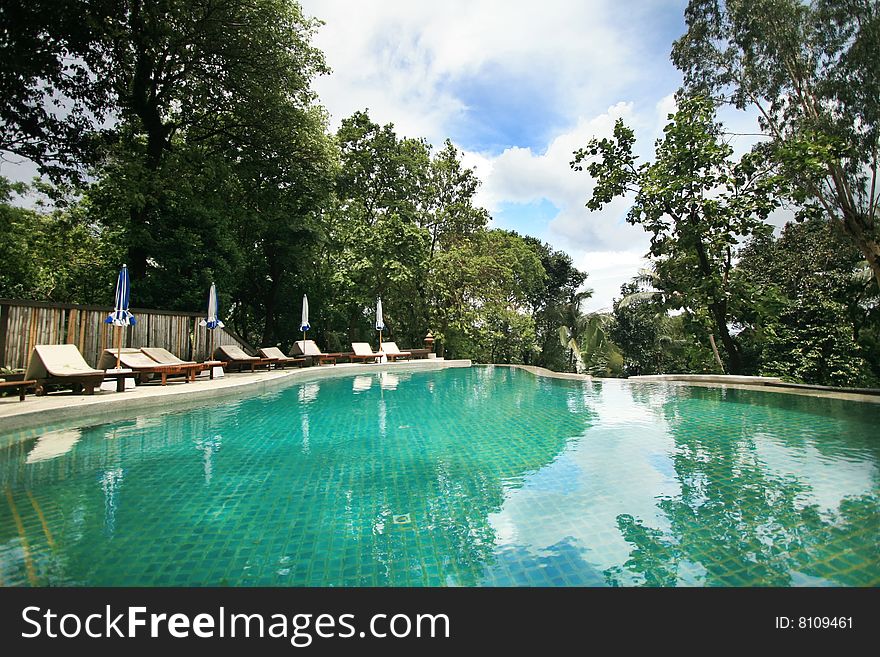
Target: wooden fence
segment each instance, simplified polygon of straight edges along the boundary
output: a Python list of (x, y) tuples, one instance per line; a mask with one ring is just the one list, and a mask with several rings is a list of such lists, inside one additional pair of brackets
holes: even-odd
[[(113, 309), (109, 307), (7, 299), (0, 299), (0, 368), (24, 369), (35, 344), (75, 344), (87, 362), (96, 365), (103, 350), (116, 346), (115, 326), (103, 322)], [(214, 349), (221, 344), (235, 344), (253, 352), (252, 348), (242, 339), (225, 329), (216, 329), (210, 337), (207, 329), (199, 324), (205, 314), (180, 311), (166, 311), (143, 309), (131, 309), (137, 321), (135, 325), (123, 329), (123, 346), (130, 347), (152, 346), (165, 348), (184, 360), (203, 361), (207, 356), (208, 341), (211, 336)]]

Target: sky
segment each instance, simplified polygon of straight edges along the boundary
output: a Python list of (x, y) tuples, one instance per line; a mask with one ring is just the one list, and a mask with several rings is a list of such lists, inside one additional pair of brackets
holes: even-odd
[(324, 21), (313, 43), (323, 50), (333, 73), (316, 80), (315, 89), (331, 117), (331, 130), (355, 111), (368, 109), (372, 120), (380, 124), (393, 123), (399, 136), (425, 138), (438, 148), (447, 137), (462, 151), (464, 164), (474, 168), (482, 183), (476, 202), (491, 211), (493, 226), (537, 237), (570, 254), (578, 268), (588, 273), (587, 286), (595, 291), (584, 311), (608, 310), (622, 285), (642, 268), (650, 240), (642, 228), (625, 223), (629, 200), (620, 198), (596, 213), (584, 208), (593, 187), (589, 174), (570, 170), (571, 153), (594, 137), (609, 136), (618, 116), (637, 132), (637, 153), (650, 158), (653, 144), (674, 108), (673, 95), (681, 83), (681, 76), (668, 59), (672, 42), (685, 32), (683, 17), (686, 0), (504, 0), (447, 0), (443, 2), (384, 0), (302, 0), (303, 12)]

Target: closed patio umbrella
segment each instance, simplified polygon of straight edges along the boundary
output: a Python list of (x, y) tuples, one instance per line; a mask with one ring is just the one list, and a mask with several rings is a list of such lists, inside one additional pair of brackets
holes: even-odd
[(303, 296), (302, 308), (301, 323), (300, 329), (303, 333), (303, 343), (306, 339), (306, 332), (310, 330), (309, 319), (309, 310), (308, 299), (306, 293)]
[(376, 320), (375, 327), (379, 334), (379, 352), (382, 348), (382, 331), (385, 327), (383, 316), (383, 311), (381, 297), (379, 297), (377, 302), (376, 311)]
[(219, 306), (215, 284), (212, 282), (209, 292), (207, 314), (207, 318), (200, 321), (200, 325), (204, 326), (211, 331), (210, 336), (210, 345), (207, 356), (209, 360), (212, 356), (213, 348), (213, 330), (219, 328), (224, 328), (223, 322), (219, 320), (218, 316), (219, 312)]
[(130, 296), (130, 279), (126, 264), (124, 264), (120, 270), (117, 280), (114, 309), (105, 320), (105, 323), (112, 324), (116, 327), (117, 339), (117, 358), (116, 369), (120, 369), (121, 349), (121, 335), (123, 327), (136, 324), (136, 320), (129, 310)]

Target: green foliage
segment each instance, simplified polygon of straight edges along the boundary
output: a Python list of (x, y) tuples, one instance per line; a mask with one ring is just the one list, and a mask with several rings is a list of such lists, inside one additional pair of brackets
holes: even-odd
[[(622, 299), (614, 305), (614, 321), (609, 332), (609, 337), (622, 351), (624, 358), (624, 367), (627, 374), (632, 375), (661, 373), (660, 361), (664, 334), (662, 327), (665, 311), (661, 305), (655, 303), (653, 294), (642, 291), (639, 284), (634, 281), (621, 286)], [(633, 302), (634, 296), (639, 294), (651, 294), (651, 296)], [(628, 305), (623, 302), (630, 299)]]
[(875, 0), (766, 0), (747, 2), (740, 0), (691, 0), (684, 14), (689, 31), (672, 46), (672, 61), (683, 71), (687, 90), (716, 95), (740, 108), (757, 107), (761, 127), (770, 140), (755, 150), (773, 164), (786, 180), (790, 196), (811, 216), (823, 215), (843, 231), (867, 261), (880, 286), (880, 196), (877, 183), (880, 140), (880, 4)]
[(111, 106), (106, 76), (94, 73), (102, 68), (102, 55), (97, 45), (105, 13), (112, 3), (81, 0), (5, 0), (0, 8), (0, 101), (0, 149), (36, 162), (41, 173), (51, 176), (56, 182), (71, 175), (76, 179), (86, 164), (95, 160), (97, 125)]
[(579, 334), (580, 304), (591, 295), (590, 291), (581, 290), (587, 275), (575, 268), (571, 257), (566, 253), (552, 249), (550, 245), (530, 236), (523, 239), (539, 254), (546, 277), (543, 284), (527, 299), (535, 322), (536, 339), (538, 349), (537, 353), (525, 352), (522, 361), (555, 371), (574, 371), (573, 354), (568, 342), (570, 336), (561, 342), (557, 334), (561, 327), (575, 334), (575, 345)]
[(431, 311), (430, 323), (437, 328), (440, 338), (453, 355), (472, 358), (480, 362), (496, 362), (500, 358), (523, 363), (524, 355), (536, 351), (534, 319), (526, 310), (529, 296), (542, 286), (546, 275), (537, 254), (525, 240), (515, 233), (498, 230), (482, 230), (460, 241), (456, 246), (439, 252), (434, 258), (428, 290)]
[(110, 302), (120, 261), (120, 252), (115, 235), (89, 224), (81, 212), (77, 211), (67, 213), (59, 211), (48, 214), (13, 206), (13, 195), (27, 193), (27, 187), (22, 184), (12, 184), (0, 176), (0, 263), (0, 297), (85, 303)]
[(610, 314), (600, 313), (591, 313), (585, 316), (584, 329), (580, 339), (578, 351), (585, 371), (591, 375), (605, 377), (622, 375), (624, 366), (624, 357), (617, 345), (612, 342), (609, 335), (610, 328), (613, 324), (613, 318)]
[(696, 317), (704, 316), (724, 345), (730, 373), (743, 373), (741, 349), (729, 329), (731, 300), (737, 296), (730, 274), (733, 267), (735, 248), (742, 238), (768, 230), (763, 221), (778, 204), (777, 179), (761, 166), (758, 158), (747, 156), (736, 162), (731, 161), (732, 148), (722, 141), (720, 125), (714, 121), (714, 104), (706, 97), (681, 97), (677, 111), (664, 130), (664, 138), (656, 142), (656, 161), (636, 167), (633, 153), (634, 133), (618, 119), (613, 139), (591, 140), (587, 147), (576, 152), (572, 167), (581, 169), (585, 160), (596, 157), (585, 167), (597, 183), (587, 206), (594, 210), (600, 209), (614, 197), (630, 192), (636, 196), (627, 218), (630, 223), (641, 225), (652, 235), (650, 253), (668, 307), (686, 310)]
[(877, 291), (872, 278), (867, 282), (857, 273), (860, 262), (859, 253), (824, 220), (814, 219), (803, 223), (787, 225), (778, 240), (768, 236), (751, 241), (743, 251), (736, 273), (751, 299), (740, 308), (741, 323), (749, 328), (757, 365), (762, 373), (808, 383), (851, 386), (875, 385), (880, 374), (880, 358), (873, 337), (880, 326)]
[(794, 299), (784, 306), (781, 313), (764, 327), (764, 344), (761, 373), (765, 375), (780, 376), (790, 380), (838, 386), (856, 386), (869, 384), (873, 381), (866, 378), (867, 365), (861, 355), (861, 351), (853, 336), (852, 328), (839, 320), (845, 311), (844, 305), (826, 297)]

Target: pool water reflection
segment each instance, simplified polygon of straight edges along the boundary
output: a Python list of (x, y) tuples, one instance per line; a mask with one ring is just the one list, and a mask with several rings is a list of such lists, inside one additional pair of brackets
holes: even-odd
[(3, 436), (0, 451), (0, 576), (4, 585), (286, 586), (671, 585), (713, 586), (880, 585), (880, 458), (878, 406), (780, 394), (612, 381), (588, 383), (545, 379), (507, 368), (476, 367), (428, 372), (382, 372), (303, 383), (251, 399), (110, 424)]

